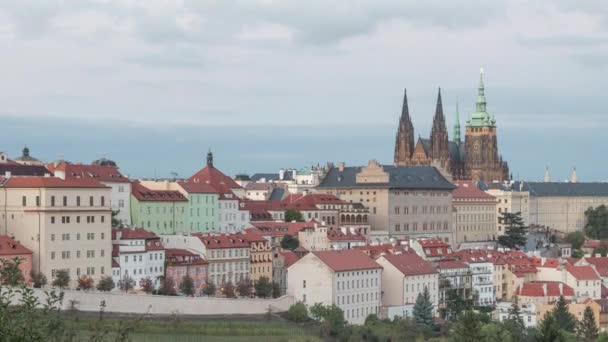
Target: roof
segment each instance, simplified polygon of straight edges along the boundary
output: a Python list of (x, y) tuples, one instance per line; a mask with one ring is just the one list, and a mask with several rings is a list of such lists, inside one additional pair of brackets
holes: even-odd
[(586, 183), (578, 182), (574, 183), (558, 182), (514, 182), (512, 189), (522, 189), (519, 191), (529, 191), (531, 196), (608, 196), (608, 182), (584, 182)]
[(261, 231), (259, 229), (255, 228), (248, 228), (244, 230), (243, 235), (245, 239), (246, 240), (250, 242), (262, 242), (264, 243), (269, 242), (263, 236)]
[(209, 184), (205, 183), (189, 181), (178, 181), (178, 184), (188, 193), (218, 193), (218, 191), (213, 187)]
[(312, 253), (335, 272), (339, 272), (374, 269), (382, 269), (382, 266), (362, 252), (363, 251), (351, 249), (352, 250), (322, 251), (316, 251)]
[[(457, 142), (449, 140), (448, 143), (448, 148), (451, 160), (454, 161), (465, 161), (465, 144), (461, 142), (460, 144), (455, 144)], [(430, 139), (420, 139), (427, 155), (430, 155), (429, 151), (431, 150), (430, 146), (431, 142)]]
[(294, 264), (295, 262), (299, 260), (297, 254), (292, 251), (284, 251), (278, 253), (283, 257), (284, 261), (284, 267), (287, 268)]
[(64, 162), (57, 164), (48, 164), (49, 169), (54, 172), (59, 171), (65, 172), (65, 179), (84, 178), (91, 178), (104, 182), (127, 183), (131, 181), (128, 178), (121, 174), (117, 166), (109, 165), (97, 165), (75, 164)]
[(394, 244), (386, 243), (388, 244), (371, 245), (355, 246), (351, 248), (357, 249), (362, 251), (374, 259), (384, 253), (385, 254), (393, 254), (398, 252), (403, 253), (408, 252), (415, 253), (413, 250), (407, 251), (403, 245), (399, 244), (392, 245)]
[(315, 222), (311, 221), (307, 222), (287, 222), (265, 221), (252, 221), (251, 224), (255, 227), (260, 230), (261, 234), (265, 236), (267, 235), (274, 236), (281, 236), (286, 235), (297, 236), (300, 231), (305, 228), (310, 227), (314, 227)]
[(566, 264), (566, 269), (572, 276), (578, 280), (599, 280), (600, 278), (598, 274), (592, 266), (573, 266), (569, 264)]
[(582, 248), (593, 248), (591, 249), (598, 248), (601, 244), (602, 243), (598, 240), (587, 240), (583, 243)]
[(152, 232), (146, 230), (142, 228), (112, 228), (112, 240), (116, 240), (118, 236), (118, 233), (122, 233), (121, 234), (120, 240), (137, 239), (147, 239), (160, 238)]
[(5, 163), (0, 163), (0, 175), (4, 175), (8, 172), (10, 172), (11, 176), (43, 176), (46, 174), (51, 174), (53, 173), (43, 165), (25, 165), (12, 162)]
[(139, 201), (169, 202), (184, 201), (188, 201), (186, 197), (180, 192), (176, 190), (152, 190), (144, 186), (138, 182), (133, 182), (131, 190), (134, 197)]
[[(279, 173), (255, 173), (250, 177), (252, 181), (257, 182), (263, 180), (267, 182), (272, 181), (281, 181)], [(285, 171), (283, 181), (289, 180), (293, 180), (291, 172)]]
[(8, 236), (4, 235), (0, 235), (0, 256), (22, 255), (27, 254), (33, 254), (33, 252), (24, 246), (18, 241)]
[(343, 172), (335, 167), (330, 168), (327, 175), (317, 188), (380, 188), (413, 189), (428, 189), (451, 190), (456, 187), (442, 176), (436, 168), (431, 166), (404, 166), (382, 165), (383, 170), (389, 174), (389, 183), (356, 183), (356, 176), (362, 169), (362, 167), (344, 167)]
[(541, 281), (534, 281), (525, 283), (521, 286), (518, 286), (516, 290), (516, 296), (540, 297), (551, 296), (549, 297), (567, 296), (574, 297), (574, 289), (568, 285), (561, 282)]
[(255, 182), (249, 182), (245, 187), (246, 190), (258, 190), (267, 191), (271, 190), (275, 187), (274, 183), (262, 182), (259, 183)]
[(249, 248), (250, 244), (245, 238), (242, 234), (191, 234), (194, 236), (198, 237), (205, 245), (207, 249), (213, 249), (236, 248)]
[(360, 234), (354, 234), (347, 231), (346, 233), (345, 233), (340, 230), (332, 230), (327, 232), (327, 236), (330, 241), (366, 241), (366, 237)]
[(454, 269), (467, 268), (469, 267), (467, 263), (460, 261), (443, 260), (441, 261), (437, 261), (435, 266), (439, 269)]
[(165, 250), (165, 259), (171, 262), (168, 266), (175, 265), (203, 265), (208, 264), (208, 261), (200, 257), (200, 255), (196, 254), (184, 249), (170, 248)]
[(4, 181), (0, 180), (0, 186), (7, 188), (108, 188), (107, 186), (93, 179), (77, 179), (65, 180), (54, 177), (43, 177), (34, 176), (30, 177), (16, 177), (4, 178)]
[(436, 257), (445, 256), (452, 252), (451, 247), (449, 244), (438, 239), (420, 239), (416, 240), (420, 245), (424, 254), (428, 257)]
[(583, 259), (589, 263), (589, 264), (593, 265), (601, 277), (608, 277), (608, 257), (586, 257)]
[(491, 201), (495, 201), (495, 197), (483, 191), (477, 187), (475, 182), (469, 181), (457, 181), (453, 183), (458, 187), (452, 191), (452, 195), (454, 200), (465, 199), (473, 199)]
[(230, 189), (241, 189), (242, 187), (231, 178), (220, 171), (214, 167), (210, 165), (206, 165), (205, 167), (197, 172), (188, 179), (189, 182), (200, 183), (206, 183), (217, 189), (217, 191), (221, 191), (224, 186)]
[(407, 253), (403, 254), (398, 254), (384, 255), (383, 257), (404, 275), (409, 276), (430, 274), (434, 274), (438, 273), (432, 266), (429, 262), (426, 261), (416, 254), (412, 253)]

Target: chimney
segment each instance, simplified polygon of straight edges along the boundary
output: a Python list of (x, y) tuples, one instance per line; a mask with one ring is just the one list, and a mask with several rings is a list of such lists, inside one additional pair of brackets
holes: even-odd
[(50, 177), (50, 173), (45, 173), (44, 176), (45, 178), (49, 178)]
[(563, 284), (561, 281), (559, 284), (559, 294), (562, 295), (563, 293)]
[(547, 283), (543, 283), (543, 295), (546, 296), (547, 296)]
[(345, 167), (345, 163), (344, 162), (340, 162), (338, 166), (338, 170), (339, 172), (343, 172)]

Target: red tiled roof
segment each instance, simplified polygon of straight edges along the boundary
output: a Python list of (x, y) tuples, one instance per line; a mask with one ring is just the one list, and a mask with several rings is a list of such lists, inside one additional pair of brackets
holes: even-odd
[(452, 195), (454, 200), (465, 199), (473, 199), (491, 201), (495, 201), (495, 197), (481, 190), (477, 187), (475, 182), (469, 181), (455, 181), (454, 184), (458, 187), (452, 191)]
[(336, 196), (332, 194), (290, 194), (284, 198), (281, 202), (281, 207), (285, 210), (289, 209), (302, 210), (318, 210), (317, 205), (332, 204), (348, 204), (345, 201), (340, 199)]
[(255, 190), (264, 191), (268, 191), (272, 190), (275, 186), (275, 184), (274, 183), (260, 182), (249, 182), (245, 187), (246, 190), (250, 190), (255, 191)]
[(139, 201), (147, 201), (166, 202), (187, 201), (187, 198), (180, 192), (176, 190), (152, 190), (144, 186), (138, 182), (132, 182), (132, 195)]
[(365, 236), (358, 234), (353, 234), (349, 232), (345, 233), (340, 230), (332, 230), (327, 232), (327, 236), (329, 240), (334, 241), (364, 241), (366, 240)]
[(586, 261), (590, 264), (594, 265), (597, 272), (603, 277), (608, 277), (608, 257), (585, 257), (584, 260)]
[(236, 248), (242, 248), (249, 247), (250, 243), (246, 240), (243, 234), (218, 234), (214, 235), (206, 234), (191, 234), (194, 236), (198, 237), (205, 245), (207, 249), (213, 249)]
[(8, 236), (4, 235), (0, 235), (0, 255), (3, 256), (21, 255), (28, 254), (33, 254), (33, 252), (24, 246), (18, 241)]
[(54, 164), (49, 164), (48, 168), (54, 172), (59, 171), (65, 171), (65, 179), (87, 179), (85, 178), (95, 179), (99, 181), (105, 182), (128, 183), (130, 180), (119, 172), (118, 167), (109, 165), (96, 165), (74, 164), (70, 164), (63, 162), (55, 166)]
[(583, 243), (582, 248), (589, 248), (591, 249), (598, 248), (600, 245), (601, 244), (599, 240), (587, 240)]
[(6, 188), (108, 188), (107, 186), (94, 179), (78, 179), (64, 180), (54, 177), (37, 177), (35, 176), (31, 177), (27, 176), (25, 177), (15, 177), (5, 178), (5, 182), (2, 186)]
[(244, 230), (243, 235), (246, 240), (250, 242), (269, 242), (263, 236), (260, 230), (256, 228), (248, 228)]
[(380, 245), (374, 245), (354, 246), (353, 249), (357, 249), (362, 251), (374, 259), (382, 254), (394, 254), (398, 252), (403, 253), (415, 253), (413, 250), (407, 251), (403, 245), (398, 244), (394, 245), (390, 244), (382, 244)]
[(218, 191), (213, 187), (209, 184), (203, 182), (183, 181), (178, 181), (178, 183), (186, 192), (191, 193), (218, 193)]
[(251, 224), (259, 230), (263, 236), (281, 236), (286, 235), (297, 236), (300, 231), (305, 228), (310, 227), (314, 227), (315, 222), (287, 222), (265, 221), (252, 221)]
[(598, 274), (592, 266), (573, 266), (569, 264), (566, 264), (566, 269), (572, 276), (578, 280), (599, 280), (600, 278)]
[(469, 267), (467, 263), (460, 261), (442, 260), (436, 262), (436, 267), (440, 269), (452, 269), (467, 268)]
[(0, 174), (5, 175), (8, 171), (13, 176), (43, 176), (46, 174), (52, 174), (52, 172), (43, 165), (24, 165), (17, 163), (13, 161), (9, 161), (8, 163), (0, 163)]
[(242, 187), (238, 184), (231, 178), (212, 166), (207, 165), (202, 169), (197, 172), (188, 179), (189, 182), (200, 183), (204, 183), (208, 184), (220, 192), (224, 192), (228, 189), (242, 189)]
[(452, 252), (450, 245), (438, 239), (419, 239), (418, 242), (421, 246), (424, 252), (427, 257), (440, 257), (445, 256)]
[(537, 297), (546, 297), (544, 296), (557, 297), (561, 295), (567, 297), (574, 297), (574, 292), (573, 288), (566, 284), (560, 282), (540, 281), (534, 281), (532, 282), (525, 283), (521, 286), (517, 287), (516, 291), (516, 295), (520, 296)]
[(429, 274), (436, 274), (437, 272), (430, 263), (426, 261), (416, 254), (410, 253), (405, 254), (387, 255), (383, 256), (387, 261), (397, 268), (400, 272), (406, 276), (422, 275)]
[(282, 205), (282, 201), (277, 200), (259, 201), (247, 200), (243, 200), (242, 202), (244, 210), (249, 210), (250, 212), (259, 211), (282, 211), (286, 210)]
[(165, 250), (165, 259), (173, 265), (177, 265), (181, 266), (186, 265), (203, 265), (208, 264), (208, 261), (200, 257), (200, 255), (191, 252), (187, 250), (183, 249), (170, 248)]
[(329, 267), (336, 272), (351, 271), (373, 269), (382, 269), (382, 266), (380, 265), (360, 250), (350, 249), (352, 250), (322, 251), (311, 252)]
[(288, 268), (297, 261), (299, 260), (297, 254), (291, 251), (284, 251), (278, 253), (283, 257), (284, 261), (284, 267), (287, 268)]
[(142, 228), (113, 228), (112, 231), (112, 239), (117, 241), (118, 233), (121, 233), (121, 240), (140, 239), (158, 239), (159, 237), (152, 232), (146, 230)]

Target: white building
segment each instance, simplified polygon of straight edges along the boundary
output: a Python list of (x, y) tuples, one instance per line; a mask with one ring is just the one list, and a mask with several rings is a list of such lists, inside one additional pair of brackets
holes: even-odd
[(468, 263), (471, 270), (473, 296), (477, 298), (476, 304), (481, 306), (492, 305), (495, 303), (494, 283), (494, 267), (493, 263), (484, 261), (472, 261)]
[[(520, 308), (520, 316), (522, 319), (526, 328), (535, 328), (537, 323), (536, 318), (536, 306), (533, 304), (529, 304), (527, 305), (522, 305)], [(496, 304), (496, 308), (493, 314), (493, 319), (498, 321), (503, 322), (509, 318), (509, 312), (512, 306), (512, 302), (500, 302)]]
[(48, 168), (53, 172), (56, 177), (63, 179), (82, 179), (89, 178), (94, 179), (111, 188), (110, 204), (113, 211), (118, 212), (116, 218), (123, 224), (127, 225), (131, 224), (130, 204), (131, 184), (129, 179), (125, 176), (121, 174), (117, 166), (107, 165), (96, 165), (74, 164), (64, 162), (49, 164)]
[(237, 233), (249, 228), (249, 211), (240, 207), (239, 202), (241, 200), (232, 193), (220, 193), (218, 204), (219, 205), (218, 216), (218, 224), (220, 232), (225, 233)]
[(165, 252), (163, 244), (158, 236), (141, 228), (121, 228), (112, 230), (112, 243), (113, 245), (112, 258), (116, 263), (113, 268), (112, 278), (117, 285), (120, 280), (127, 276), (135, 281), (135, 289), (141, 288), (140, 283), (141, 279), (150, 278), (153, 282), (156, 289), (160, 284), (160, 277), (165, 275)]
[(345, 319), (352, 324), (363, 324), (368, 314), (377, 314), (381, 304), (382, 276), (382, 267), (360, 250), (342, 250), (340, 251), (318, 251), (309, 253), (291, 265), (288, 269), (288, 288), (287, 293), (293, 296), (296, 301), (300, 301), (309, 306), (319, 303), (326, 305), (335, 304), (343, 310)]
[(523, 186), (520, 186), (521, 182), (516, 185), (512, 183), (506, 184), (489, 184), (485, 191), (496, 198), (497, 202), (496, 207), (497, 231), (497, 235), (503, 235), (506, 225), (501, 219), (503, 213), (515, 213), (520, 212), (523, 220), (525, 224), (530, 224), (530, 192), (524, 190)]
[(435, 314), (437, 313), (438, 305), (439, 275), (432, 265), (414, 253), (403, 253), (401, 254), (389, 254), (378, 257), (377, 261), (383, 268), (382, 282), (383, 286), (383, 296), (382, 303), (387, 313), (387, 318), (392, 319), (396, 316), (399, 317), (407, 317), (409, 316), (419, 294), (422, 294), (425, 288), (427, 288), (432, 302)]

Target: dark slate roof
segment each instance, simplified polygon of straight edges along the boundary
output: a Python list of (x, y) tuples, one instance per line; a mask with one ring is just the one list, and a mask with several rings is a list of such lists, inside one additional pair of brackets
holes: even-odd
[[(529, 191), (531, 196), (608, 196), (608, 183), (604, 182), (566, 183), (567, 182), (521, 182), (521, 191)], [(520, 182), (514, 182), (512, 188), (517, 191), (520, 190)]]
[(52, 172), (48, 170), (45, 166), (41, 165), (32, 165), (12, 164), (9, 163), (5, 164), (0, 164), (0, 176), (4, 176), (6, 172), (10, 172), (12, 176), (43, 176), (46, 174), (52, 174)]
[(318, 187), (321, 188), (358, 188), (362, 187), (415, 189), (436, 189), (449, 190), (457, 188), (453, 184), (443, 177), (435, 167), (429, 166), (403, 166), (383, 165), (384, 171), (389, 173), (389, 183), (356, 183), (356, 174), (360, 172), (363, 167), (345, 167), (343, 172), (340, 172), (338, 168), (332, 167), (325, 178)]
[(251, 181), (256, 182), (260, 181), (261, 179), (265, 179), (267, 182), (275, 180), (279, 180), (279, 174), (277, 173), (254, 173), (250, 178)]
[[(465, 152), (464, 143), (461, 143), (459, 147), (454, 141), (449, 141), (448, 144), (449, 152), (451, 160), (456, 161), (464, 161), (465, 159)], [(424, 148), (427, 154), (429, 153), (430, 149), (430, 139), (421, 139)]]
[(279, 201), (282, 200), (285, 194), (285, 189), (281, 187), (276, 187), (278, 188), (274, 188), (269, 199), (270, 200), (272, 201), (275, 200)]

